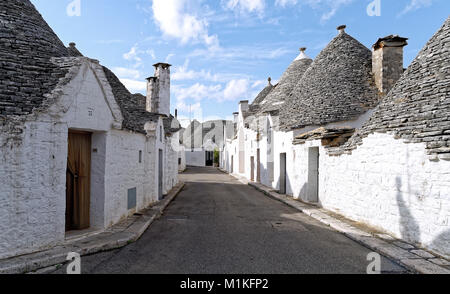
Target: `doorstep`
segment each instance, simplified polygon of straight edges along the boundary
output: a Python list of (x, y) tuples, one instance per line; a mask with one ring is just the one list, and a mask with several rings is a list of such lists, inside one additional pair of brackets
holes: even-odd
[(32, 272), (41, 273), (45, 273), (45, 268), (54, 267), (65, 263), (68, 253), (73, 252), (80, 254), (82, 256), (111, 250), (123, 247), (138, 240), (148, 228), (154, 220), (158, 219), (166, 208), (176, 197), (183, 188), (185, 183), (178, 183), (163, 200), (147, 208), (104, 231), (100, 232), (87, 232), (87, 235), (83, 235), (66, 240), (62, 245), (56, 246), (51, 249), (1, 260), (0, 261), (0, 274), (19, 274)]
[[(336, 218), (337, 214), (317, 206), (299, 201), (290, 196), (278, 193), (272, 189), (259, 183), (252, 182), (239, 175), (229, 174), (242, 183), (246, 184), (258, 190), (269, 197), (284, 203), (315, 219), (341, 233), (364, 246), (381, 254), (395, 261), (409, 269), (415, 272), (423, 274), (450, 274), (450, 261), (429, 251), (395, 238), (387, 234), (375, 232), (352, 225), (351, 221), (342, 217)], [(223, 172), (227, 173), (224, 169), (219, 169)]]

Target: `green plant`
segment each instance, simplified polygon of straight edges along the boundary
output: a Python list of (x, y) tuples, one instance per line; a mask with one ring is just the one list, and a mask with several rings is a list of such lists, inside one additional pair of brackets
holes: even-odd
[(215, 149), (214, 152), (214, 162), (217, 166), (219, 164), (220, 156), (219, 150), (217, 149)]

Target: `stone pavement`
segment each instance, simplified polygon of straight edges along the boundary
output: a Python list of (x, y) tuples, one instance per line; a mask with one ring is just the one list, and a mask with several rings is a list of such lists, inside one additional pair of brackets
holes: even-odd
[(45, 273), (53, 269), (66, 262), (66, 259), (69, 252), (73, 252), (78, 253), (83, 256), (119, 248), (125, 246), (138, 240), (152, 223), (161, 216), (166, 208), (175, 198), (184, 187), (184, 183), (178, 183), (163, 200), (113, 226), (105, 231), (67, 240), (64, 245), (56, 246), (48, 250), (6, 259), (0, 261), (0, 274), (18, 274), (34, 272), (39, 273)]
[[(249, 181), (243, 177), (233, 174), (229, 174), (241, 182), (255, 188), (263, 193), (267, 196), (282, 202), (292, 207), (330, 227), (368, 248), (396, 261), (400, 264), (416, 272), (423, 274), (450, 274), (450, 261), (402, 240), (399, 240), (389, 235), (366, 228), (362, 228), (354, 222), (339, 216), (325, 209), (309, 204), (304, 203), (290, 196), (277, 193), (274, 189), (265, 186), (261, 184)], [(220, 169), (223, 173), (228, 173), (224, 170)]]

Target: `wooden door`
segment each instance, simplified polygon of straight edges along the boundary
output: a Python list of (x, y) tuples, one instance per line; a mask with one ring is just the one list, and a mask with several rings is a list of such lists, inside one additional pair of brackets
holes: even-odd
[(74, 132), (70, 131), (68, 137), (68, 156), (66, 178), (66, 230), (78, 230), (85, 229), (90, 227), (90, 182), (91, 160), (91, 134), (83, 132)]

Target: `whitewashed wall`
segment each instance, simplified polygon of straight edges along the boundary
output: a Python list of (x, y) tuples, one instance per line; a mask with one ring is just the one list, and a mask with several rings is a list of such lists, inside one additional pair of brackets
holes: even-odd
[(187, 148), (185, 152), (186, 162), (187, 166), (204, 167), (206, 166), (206, 154), (204, 150), (194, 150), (192, 153), (192, 149)]
[(321, 161), (321, 178), (320, 199), (322, 206), (345, 215), (355, 220), (364, 222), (384, 230), (402, 239), (421, 244), (446, 256), (450, 256), (450, 161), (430, 161), (426, 153), (426, 144), (406, 144), (401, 140), (395, 140), (391, 134), (374, 134), (363, 140), (363, 144), (350, 155), (344, 155), (337, 157), (328, 157)]
[(181, 172), (185, 171), (186, 169), (187, 164), (186, 163), (186, 149), (183, 145), (179, 145), (180, 150), (178, 152), (178, 156), (180, 160), (181, 158), (181, 162), (178, 167), (178, 171)]
[(0, 141), (0, 258), (5, 258), (11, 256), (28, 253), (37, 248), (46, 248), (54, 242), (60, 242), (64, 240), (65, 234), (65, 186), (67, 151), (67, 134), (65, 125), (38, 121), (31, 123), (26, 123), (22, 134), (16, 137), (17, 141), (11, 141), (10, 130), (5, 127), (0, 127), (1, 134)]
[[(29, 116), (28, 121), (0, 124), (0, 258), (23, 254), (50, 247), (64, 242), (65, 236), (67, 141), (69, 129), (85, 130), (92, 133), (92, 158), (91, 191), (91, 224), (93, 228), (103, 229), (157, 200), (157, 178), (158, 149), (164, 150), (165, 170), (166, 177), (164, 188), (166, 194), (178, 181), (178, 155), (157, 132), (150, 136), (117, 129), (121, 125), (122, 117), (102, 69), (97, 63), (85, 59), (78, 72), (74, 73), (71, 82), (58, 91), (58, 96), (48, 111)], [(128, 210), (128, 190), (132, 188), (137, 188), (137, 205), (135, 209)], [(139, 151), (142, 151), (142, 161), (139, 163)], [(162, 127), (161, 118), (155, 129)], [(15, 135), (13, 129), (21, 131)]]

